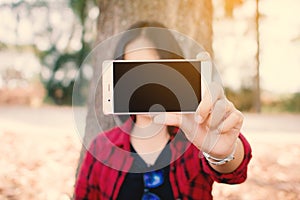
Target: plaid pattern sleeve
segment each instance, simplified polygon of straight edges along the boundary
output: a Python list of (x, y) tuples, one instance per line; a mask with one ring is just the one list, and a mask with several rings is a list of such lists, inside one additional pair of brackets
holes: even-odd
[(76, 182), (75, 186), (74, 199), (77, 200), (99, 199), (100, 195), (100, 190), (96, 181), (95, 169), (97, 161), (96, 159), (91, 153), (95, 148), (95, 140), (87, 152), (86, 150), (86, 154), (81, 166)]
[(247, 167), (250, 160), (252, 156), (251, 151), (252, 153), (250, 145), (246, 139), (241, 133), (239, 137), (242, 142), (244, 146), (244, 159), (240, 165), (234, 172), (227, 174), (223, 174), (219, 173), (212, 168), (204, 157), (201, 158), (201, 162), (203, 167), (203, 171), (208, 174), (209, 174), (212, 179), (217, 182), (221, 183), (236, 184), (241, 183), (245, 181), (247, 177)]

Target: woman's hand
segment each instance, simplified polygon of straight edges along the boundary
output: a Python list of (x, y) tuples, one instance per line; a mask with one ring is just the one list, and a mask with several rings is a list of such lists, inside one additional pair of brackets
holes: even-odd
[(179, 127), (185, 134), (188, 139), (197, 147), (202, 151), (208, 153), (213, 156), (219, 158), (224, 158), (231, 154), (234, 150), (243, 121), (243, 116), (241, 112), (237, 110), (231, 102), (225, 97), (223, 88), (217, 83), (213, 83), (208, 86), (208, 89), (197, 109), (195, 114), (182, 114), (166, 113), (155, 117), (154, 122), (156, 123)]

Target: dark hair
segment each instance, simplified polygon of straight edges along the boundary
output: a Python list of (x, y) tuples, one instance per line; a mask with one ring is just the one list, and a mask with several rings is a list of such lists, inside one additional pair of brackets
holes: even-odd
[(122, 35), (116, 47), (114, 58), (117, 59), (124, 59), (125, 49), (127, 44), (131, 42), (140, 37), (144, 37), (150, 41), (155, 46), (153, 47), (158, 53), (160, 59), (181, 59), (184, 57), (181, 49), (175, 38), (171, 32), (162, 24), (158, 22), (150, 21), (151, 22), (146, 21), (142, 21), (134, 24)]

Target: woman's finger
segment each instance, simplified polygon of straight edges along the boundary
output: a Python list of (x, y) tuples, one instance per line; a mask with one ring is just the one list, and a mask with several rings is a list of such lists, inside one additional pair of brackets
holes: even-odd
[(198, 53), (196, 56), (196, 58), (202, 61), (209, 60), (211, 59), (210, 54), (206, 51), (205, 51)]
[(226, 99), (224, 97), (223, 99), (217, 100), (215, 104), (212, 109), (211, 115), (211, 119), (208, 125), (211, 129), (215, 129), (219, 127), (220, 123), (221, 124), (225, 117), (227, 112), (229, 111), (229, 106)]
[(240, 130), (242, 126), (244, 117), (242, 113), (240, 111), (236, 110), (234, 110), (223, 122), (218, 128), (218, 129), (220, 133), (224, 133), (228, 132), (232, 130)]
[(224, 91), (220, 84), (216, 83), (213, 83), (208, 86), (208, 89), (205, 94), (197, 109), (195, 114), (195, 118), (198, 123), (203, 123), (203, 122), (208, 116), (213, 109), (213, 107), (217, 100), (224, 98)]

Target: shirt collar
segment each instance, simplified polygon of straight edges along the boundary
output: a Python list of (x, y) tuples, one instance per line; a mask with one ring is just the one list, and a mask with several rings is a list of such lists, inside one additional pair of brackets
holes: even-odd
[(118, 147), (125, 150), (130, 151), (130, 133), (132, 129), (133, 125), (133, 119), (130, 117), (125, 123), (120, 126), (116, 128), (116, 133), (118, 134), (108, 134), (107, 136), (112, 143)]

